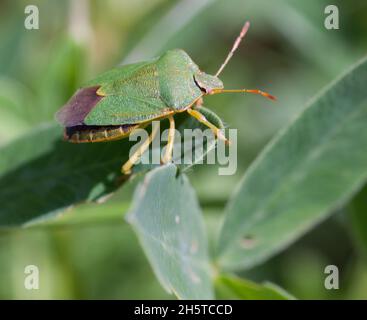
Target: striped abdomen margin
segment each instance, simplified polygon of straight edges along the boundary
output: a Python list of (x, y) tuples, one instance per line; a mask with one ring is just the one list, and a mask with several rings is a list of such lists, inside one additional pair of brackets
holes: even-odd
[(100, 142), (118, 140), (123, 138), (127, 136), (135, 129), (139, 127), (138, 123), (133, 125), (104, 126), (92, 126), (82, 125), (70, 127), (66, 127), (64, 133), (64, 140), (74, 143), (81, 143)]

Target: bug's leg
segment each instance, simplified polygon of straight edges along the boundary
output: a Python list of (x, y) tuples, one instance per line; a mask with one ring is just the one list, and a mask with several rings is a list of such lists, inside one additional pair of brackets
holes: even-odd
[(196, 108), (200, 108), (203, 104), (203, 98), (201, 97), (195, 102), (195, 106)]
[(201, 113), (199, 111), (188, 108), (187, 111), (190, 115), (197, 119), (197, 120), (205, 125), (210, 128), (218, 139), (223, 140), (226, 144), (230, 144), (230, 142), (224, 135), (222, 131), (206, 119), (206, 117)]
[(175, 122), (173, 116), (170, 116), (168, 117), (170, 125), (168, 135), (168, 140), (165, 153), (162, 159), (161, 160), (162, 163), (167, 163), (171, 161), (172, 159), (173, 147), (174, 143), (175, 131)]
[(152, 131), (150, 135), (144, 142), (135, 152), (121, 168), (121, 172), (126, 175), (131, 173), (131, 169), (138, 160), (147, 149), (155, 137), (159, 129), (159, 126), (153, 126), (152, 124)]

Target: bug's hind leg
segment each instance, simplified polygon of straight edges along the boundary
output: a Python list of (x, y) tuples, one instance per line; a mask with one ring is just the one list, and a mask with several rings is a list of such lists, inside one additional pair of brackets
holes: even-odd
[(173, 149), (175, 134), (175, 122), (173, 116), (170, 116), (168, 117), (170, 125), (168, 135), (168, 141), (166, 146), (166, 150), (164, 155), (161, 161), (164, 164), (170, 162), (172, 159)]
[(130, 174), (133, 166), (147, 149), (148, 148), (155, 137), (159, 129), (159, 126), (156, 126), (152, 125), (152, 131), (150, 135), (141, 145), (135, 152), (121, 168), (121, 172), (126, 175)]
[(230, 144), (230, 142), (224, 135), (222, 131), (213, 124), (207, 120), (205, 116), (197, 110), (194, 110), (190, 108), (188, 108), (187, 111), (189, 114), (208, 127), (212, 130), (214, 134), (218, 139), (223, 140), (226, 144)]

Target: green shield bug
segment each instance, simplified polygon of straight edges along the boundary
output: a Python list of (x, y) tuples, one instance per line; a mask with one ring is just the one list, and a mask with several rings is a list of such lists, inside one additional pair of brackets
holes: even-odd
[[(229, 90), (225, 89), (219, 76), (244, 37), (249, 27), (249, 22), (246, 22), (224, 62), (215, 75), (209, 75), (200, 70), (185, 51), (177, 49), (168, 51), (157, 58), (147, 61), (122, 66), (107, 72), (90, 81), (76, 92), (62, 109), (57, 112), (56, 119), (65, 127), (64, 136), (65, 140), (75, 143), (96, 142), (101, 142), (121, 139), (127, 137), (135, 129), (144, 127), (153, 121), (168, 118), (170, 125), (166, 151), (162, 159), (162, 163), (171, 162), (175, 128), (174, 114), (181, 112), (186, 112), (211, 129), (217, 138), (228, 142), (222, 132), (205, 118), (199, 111), (203, 96), (229, 92), (255, 93), (274, 100), (274, 96), (257, 89), (239, 89)], [(122, 167), (122, 173), (129, 174), (134, 164), (149, 146), (157, 132), (153, 130), (149, 137)]]

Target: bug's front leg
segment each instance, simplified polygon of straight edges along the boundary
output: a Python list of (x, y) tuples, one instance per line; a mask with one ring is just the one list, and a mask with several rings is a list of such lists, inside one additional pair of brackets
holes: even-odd
[(142, 155), (147, 149), (155, 137), (159, 129), (159, 126), (156, 126), (152, 125), (152, 131), (150, 135), (135, 152), (121, 168), (121, 172), (126, 175), (131, 174), (131, 170), (134, 165)]
[(214, 134), (218, 139), (223, 140), (226, 144), (230, 144), (230, 140), (227, 139), (224, 135), (222, 131), (213, 124), (207, 120), (205, 116), (197, 110), (194, 110), (190, 108), (188, 108), (187, 111), (189, 114), (208, 127), (212, 130)]
[(175, 122), (173, 116), (170, 116), (168, 117), (170, 125), (168, 135), (168, 140), (165, 153), (162, 159), (161, 158), (161, 162), (165, 164), (166, 163), (170, 162), (172, 159), (173, 149), (175, 133)]
[(203, 104), (203, 99), (201, 96), (194, 104), (196, 108), (200, 108)]

